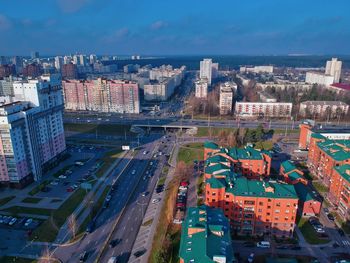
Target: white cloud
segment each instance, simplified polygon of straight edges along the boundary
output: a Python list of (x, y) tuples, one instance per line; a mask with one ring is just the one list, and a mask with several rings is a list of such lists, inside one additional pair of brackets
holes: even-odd
[(151, 25), (151, 29), (154, 30), (158, 30), (162, 28), (164, 28), (168, 26), (168, 23), (164, 21), (159, 20), (161, 21), (157, 21), (152, 24)]

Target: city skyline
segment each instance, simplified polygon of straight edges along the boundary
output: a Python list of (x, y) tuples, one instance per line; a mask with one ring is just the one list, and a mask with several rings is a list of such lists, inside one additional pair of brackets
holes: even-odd
[(2, 36), (0, 51), (1, 55), (26, 55), (35, 50), (48, 55), (72, 53), (123, 54), (167, 55), (230, 54), (246, 54), (250, 55), (273, 54), (350, 54), (346, 43), (350, 41), (350, 36), (346, 30), (350, 24), (350, 20), (346, 13), (350, 4), (346, 1), (327, 2), (322, 0), (316, 5), (299, 1), (285, 1), (283, 5), (276, 6), (273, 1), (240, 3), (225, 1), (219, 5), (215, 5), (208, 1), (201, 1), (200, 6), (196, 0), (189, 4), (184, 1), (178, 1), (176, 5), (155, 1), (150, 2), (129, 0), (120, 2), (87, 0), (72, 1), (59, 0), (46, 2), (20, 1), (2, 2), (0, 14), (0, 32)]

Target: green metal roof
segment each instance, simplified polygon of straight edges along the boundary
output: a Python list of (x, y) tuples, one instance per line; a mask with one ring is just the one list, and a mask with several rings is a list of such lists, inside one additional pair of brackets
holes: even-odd
[(326, 139), (326, 137), (325, 137), (319, 133), (312, 133), (311, 136), (312, 138), (321, 139)]
[(349, 151), (344, 148), (350, 148), (350, 140), (330, 140), (326, 139), (326, 140), (317, 143), (320, 149), (333, 159), (337, 161), (343, 161), (349, 159), (350, 159), (350, 151)]
[(299, 173), (295, 172), (292, 172), (288, 174), (289, 179), (292, 181), (294, 181), (298, 179), (303, 178)]
[(214, 149), (218, 149), (220, 148), (216, 143), (209, 141), (208, 141), (204, 143), (204, 148)]
[(253, 147), (248, 146), (244, 148), (238, 148), (234, 147), (230, 149), (228, 149), (228, 153), (232, 158), (237, 160), (242, 159), (258, 160), (262, 160), (263, 159), (262, 152), (258, 150), (253, 148)]
[(288, 160), (283, 162), (282, 161), (281, 165), (283, 168), (285, 173), (288, 173), (296, 169), (297, 169), (295, 165)]
[[(266, 197), (269, 198), (278, 198), (297, 199), (298, 197), (293, 185), (283, 184), (275, 182), (269, 181), (250, 180), (243, 176), (239, 177), (235, 174), (231, 172), (230, 176), (226, 176), (226, 178), (217, 178), (213, 177), (206, 180), (206, 183), (210, 185), (211, 188), (225, 188), (225, 192), (231, 193), (236, 196)], [(274, 188), (272, 193), (264, 190), (269, 187)]]
[(350, 183), (350, 175), (346, 172), (350, 172), (350, 164), (346, 164), (336, 167), (333, 168), (344, 178), (344, 179)]
[[(192, 207), (188, 208), (185, 220), (182, 224), (182, 232), (181, 236), (179, 256), (183, 259), (185, 263), (191, 262), (208, 263), (216, 262), (213, 257), (226, 258), (226, 262), (233, 262), (234, 258), (229, 228), (229, 223), (227, 219), (224, 215), (221, 209), (206, 207), (208, 206), (201, 206), (199, 207)], [(191, 235), (188, 235), (188, 228), (195, 228), (200, 231)]]

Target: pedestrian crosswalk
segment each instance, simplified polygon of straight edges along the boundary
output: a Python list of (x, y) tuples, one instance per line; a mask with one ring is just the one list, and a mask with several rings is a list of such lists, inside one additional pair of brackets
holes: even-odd
[(345, 246), (350, 246), (350, 241), (346, 240), (342, 240), (342, 244)]

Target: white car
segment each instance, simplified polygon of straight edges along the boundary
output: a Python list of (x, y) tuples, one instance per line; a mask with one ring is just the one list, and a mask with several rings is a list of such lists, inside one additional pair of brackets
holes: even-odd
[(15, 218), (12, 218), (10, 222), (8, 224), (11, 226), (15, 224), (17, 222), (17, 218), (13, 217)]
[(145, 156), (148, 152), (147, 151), (143, 151), (143, 153)]
[(257, 243), (257, 247), (260, 248), (270, 248), (270, 242), (266, 241), (261, 241)]
[(157, 198), (152, 200), (152, 204), (155, 204), (159, 202), (160, 200), (161, 199)]
[(322, 233), (320, 234), (325, 233), (325, 230), (322, 228), (318, 227), (314, 227), (314, 228), (317, 233)]
[(57, 178), (62, 179), (66, 179), (68, 177), (64, 175), (61, 175)]
[(59, 182), (53, 181), (49, 184), (55, 186), (59, 184), (57, 183)]
[(28, 227), (33, 221), (33, 220), (34, 219), (31, 218), (27, 219), (24, 225), (24, 226)]
[(131, 174), (132, 173), (133, 176), (136, 172), (136, 170), (132, 170)]
[(106, 201), (109, 202), (111, 200), (112, 196), (110, 195), (109, 194), (106, 198)]
[(101, 118), (96, 119), (99, 121), (100, 121), (103, 119)]

